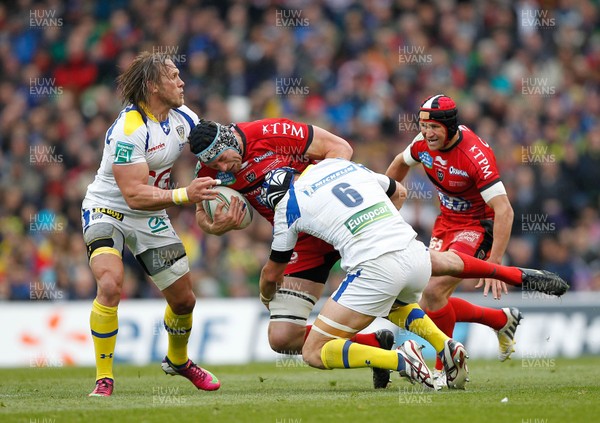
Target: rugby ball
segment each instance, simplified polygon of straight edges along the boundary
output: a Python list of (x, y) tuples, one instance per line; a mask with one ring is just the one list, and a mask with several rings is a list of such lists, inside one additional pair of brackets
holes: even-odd
[(232, 198), (236, 197), (246, 205), (244, 217), (241, 224), (237, 227), (240, 229), (246, 228), (251, 223), (253, 216), (253, 209), (247, 199), (240, 193), (230, 188), (223, 186), (216, 186), (213, 188), (219, 192), (216, 198), (212, 200), (202, 200), (202, 206), (208, 215), (212, 220), (217, 208), (220, 203), (225, 203), (224, 211), (228, 211)]

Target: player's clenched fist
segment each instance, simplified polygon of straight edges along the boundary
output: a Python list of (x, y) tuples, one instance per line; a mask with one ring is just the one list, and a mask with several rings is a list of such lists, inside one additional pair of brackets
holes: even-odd
[(213, 188), (221, 182), (210, 177), (200, 177), (194, 179), (186, 189), (189, 201), (193, 203), (197, 203), (203, 200), (209, 200), (217, 198), (218, 191)]

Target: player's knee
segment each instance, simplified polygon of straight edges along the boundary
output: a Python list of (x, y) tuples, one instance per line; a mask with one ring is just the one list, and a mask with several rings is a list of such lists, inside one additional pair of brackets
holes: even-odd
[(275, 324), (271, 324), (269, 328), (268, 337), (270, 345), (273, 351), (283, 354), (299, 354), (304, 340), (305, 329), (301, 326), (288, 324), (289, 325)]
[(431, 270), (432, 276), (441, 276), (444, 272), (446, 263), (445, 262), (446, 257), (441, 253), (436, 251), (430, 250), (430, 256), (432, 268)]
[(432, 276), (436, 276), (453, 275), (457, 274), (461, 272), (464, 266), (463, 262), (458, 255), (451, 251), (442, 252), (430, 251), (430, 254), (432, 266)]
[(102, 304), (109, 306), (113, 306), (117, 305), (120, 299), (121, 295), (123, 280), (123, 273), (117, 269), (111, 269), (107, 267), (96, 269), (95, 273), (97, 281), (97, 297)]
[(437, 294), (435, 289), (433, 289), (428, 285), (422, 293), (421, 301), (419, 303), (421, 306), (427, 309), (433, 309), (435, 305), (438, 301), (439, 296)]
[(169, 305), (174, 313), (177, 315), (183, 315), (188, 314), (193, 312), (196, 303), (196, 299), (191, 291), (188, 293), (186, 293), (171, 299), (169, 302)]
[(300, 354), (306, 333), (306, 325), (307, 319), (316, 301), (316, 297), (306, 293), (285, 289), (280, 289), (276, 294), (274, 298), (269, 305), (270, 311), (269, 340), (271, 348), (275, 351), (280, 353), (295, 354)]

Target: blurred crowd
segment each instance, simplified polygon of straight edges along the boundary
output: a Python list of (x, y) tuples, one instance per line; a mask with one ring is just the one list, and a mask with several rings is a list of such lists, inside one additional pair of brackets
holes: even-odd
[[(383, 173), (395, 155), (402, 151), (417, 133), (418, 106), (429, 94), (442, 93), (453, 97), (459, 106), (459, 122), (470, 127), (494, 148), (502, 177), (515, 212), (512, 238), (506, 254), (506, 264), (549, 269), (562, 275), (577, 290), (600, 290), (600, 12), (597, 0), (510, 1), (506, 0), (445, 1), (409, 0), (324, 0), (174, 1), (164, 0), (98, 1), (22, 0), (0, 4), (0, 208), (0, 299), (25, 300), (89, 299), (95, 297), (95, 283), (87, 264), (86, 248), (81, 237), (80, 204), (101, 160), (104, 134), (123, 106), (115, 88), (115, 78), (140, 50), (167, 52), (180, 69), (185, 85), (186, 104), (200, 116), (224, 123), (282, 116), (318, 125), (346, 138), (353, 146), (355, 160)], [(256, 296), (259, 271), (268, 256), (272, 227), (257, 214), (250, 228), (219, 237), (205, 234), (195, 225), (194, 206), (170, 208), (171, 219), (187, 250), (198, 297)], [(414, 169), (406, 181), (410, 197), (402, 212), (426, 243), (437, 212), (437, 195), (422, 171)], [(126, 254), (125, 298), (146, 298), (160, 295), (130, 254)], [(173, 179), (181, 186), (192, 178), (196, 158), (188, 151), (176, 166)], [(339, 270), (331, 275), (330, 291), (343, 276)]]

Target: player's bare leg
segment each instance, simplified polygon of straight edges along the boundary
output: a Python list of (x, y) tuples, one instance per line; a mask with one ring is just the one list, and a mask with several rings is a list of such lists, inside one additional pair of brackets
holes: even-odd
[[(275, 300), (270, 302), (271, 319), (268, 330), (268, 336), (271, 348), (277, 352), (285, 354), (301, 354), (305, 339), (311, 331), (311, 326), (306, 324), (309, 315), (324, 289), (324, 285), (304, 279), (293, 277), (285, 277), (282, 285), (276, 294)], [(356, 334), (352, 340), (359, 343), (379, 347), (390, 350), (394, 344), (394, 338), (391, 331), (384, 329), (370, 334)], [(387, 387), (390, 379), (389, 371), (373, 367), (373, 384), (376, 389)]]
[(188, 357), (187, 344), (192, 329), (193, 313), (196, 301), (192, 288), (193, 287), (189, 271), (161, 292), (164, 296), (168, 303), (164, 315), (164, 327), (168, 334), (168, 347), (167, 354), (161, 365), (164, 372), (172, 376), (179, 375), (184, 377), (191, 381), (197, 389), (211, 391), (219, 389), (220, 383), (216, 377), (209, 371), (198, 366)]
[(97, 296), (93, 303), (90, 318), (90, 325), (95, 352), (96, 368), (96, 385), (93, 391), (89, 396), (111, 396), (114, 389), (113, 360), (118, 328), (118, 321), (117, 310), (121, 295), (124, 275), (124, 269), (120, 254), (115, 249), (109, 249), (104, 253), (93, 256), (90, 260), (90, 267), (97, 284)]
[[(514, 349), (514, 336), (516, 328), (520, 319), (515, 322), (511, 319), (512, 314), (508, 314), (502, 309), (495, 309), (477, 306), (465, 301), (451, 296), (462, 279), (457, 277), (447, 276), (451, 274), (464, 276), (465, 270), (470, 271), (478, 271), (485, 272), (478, 276), (486, 276), (496, 270), (513, 285), (521, 281), (521, 271), (516, 268), (502, 267), (478, 260), (466, 255), (452, 251), (443, 252), (430, 251), (432, 263), (432, 275), (446, 275), (444, 276), (432, 276), (424, 290), (422, 298), (419, 303), (439, 328), (447, 335), (452, 337), (456, 321), (469, 322), (475, 322), (487, 325), (496, 331), (498, 335), (500, 354), (504, 357), (510, 356)], [(446, 384), (443, 370), (443, 363), (437, 357), (434, 372), (434, 378), (437, 386), (442, 386)], [(509, 332), (502, 329), (508, 326), (512, 329)], [(521, 314), (515, 309), (518, 317)], [(511, 335), (509, 340), (506, 334)]]
[(448, 298), (451, 296), (462, 279), (449, 276), (432, 276), (424, 290), (421, 300), (419, 301), (419, 305), (424, 309), (435, 311), (444, 307), (448, 302)]
[(303, 358), (310, 366), (322, 369), (375, 367), (399, 372), (401, 376), (408, 378), (412, 383), (417, 382), (429, 389), (433, 389), (432, 374), (423, 359), (418, 345), (413, 341), (408, 341), (395, 351), (391, 351), (349, 341), (355, 334), (366, 327), (374, 320), (374, 316), (368, 316), (346, 308), (330, 298), (324, 306), (316, 320), (306, 340), (303, 350)]
[(277, 352), (285, 354), (301, 354), (307, 331), (306, 325), (308, 317), (318, 299), (323, 294), (324, 284), (318, 283), (305, 279), (294, 277), (285, 277), (283, 282), (274, 299), (269, 306), (271, 314), (268, 332), (268, 337), (271, 348)]
[(561, 296), (569, 289), (569, 285), (556, 274), (545, 270), (529, 269), (502, 265), (480, 260), (466, 254), (456, 251), (439, 252), (430, 250), (430, 254), (432, 266), (432, 276), (454, 276), (458, 278), (494, 278), (513, 286), (519, 286), (522, 290), (539, 292), (551, 295)]
[[(498, 279), (510, 285), (517, 286), (526, 291), (534, 291), (551, 295), (562, 296), (570, 286), (556, 274), (547, 271), (506, 266), (479, 260), (466, 254), (453, 250), (442, 253), (430, 250), (430, 255), (432, 263), (432, 275), (437, 276), (445, 274), (461, 277), (477, 277)], [(432, 282), (426, 287), (423, 300), (427, 307), (435, 313), (440, 310), (446, 310), (448, 315), (445, 320), (452, 320), (464, 322), (475, 322), (487, 325), (495, 330), (499, 341), (499, 361), (506, 361), (514, 351), (514, 344), (515, 332), (522, 316), (518, 309), (505, 307), (500, 310), (477, 306), (459, 298), (450, 296), (456, 286), (450, 279), (446, 280), (439, 278), (432, 278)], [(443, 296), (446, 297), (450, 307), (445, 306)]]

